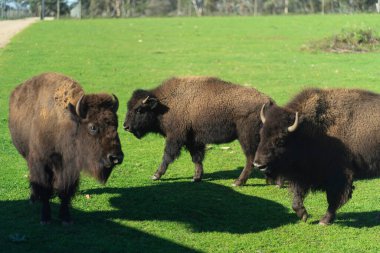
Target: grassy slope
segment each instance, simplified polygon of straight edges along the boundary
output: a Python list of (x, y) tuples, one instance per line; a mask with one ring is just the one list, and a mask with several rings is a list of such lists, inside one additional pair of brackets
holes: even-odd
[[(244, 162), (238, 143), (227, 144), (232, 149), (222, 151), (218, 145), (208, 151), (205, 162), (206, 181), (199, 184), (189, 183), (194, 169), (189, 154), (185, 153), (171, 166), (161, 182), (153, 182), (149, 179), (158, 165), (162, 154), (164, 140), (158, 136), (151, 135), (140, 141), (120, 130), (126, 158), (124, 164), (115, 170), (106, 186), (101, 186), (92, 179), (83, 176), (78, 194), (73, 203), (73, 215), (77, 224), (69, 228), (63, 227), (55, 220), (50, 226), (42, 227), (38, 224), (39, 204), (29, 206), (26, 200), (28, 196), (27, 171), (25, 161), (19, 156), (11, 143), (7, 127), (8, 101), (9, 93), (15, 85), (36, 74), (47, 71), (59, 71), (77, 79), (88, 92), (112, 92), (118, 95), (121, 105), (119, 113), (121, 123), (126, 112), (125, 103), (135, 88), (152, 88), (164, 79), (176, 75), (214, 75), (234, 82), (253, 86), (273, 97), (278, 103), (283, 103), (303, 87), (358, 87), (380, 92), (380, 53), (343, 55), (320, 53), (313, 54), (299, 51), (302, 44), (310, 40), (328, 36), (346, 26), (363, 24), (377, 27), (379, 20), (377, 15), (356, 15), (352, 16), (325, 16), (196, 18), (60, 21), (37, 23), (14, 38), (11, 44), (0, 52), (0, 243), (2, 251), (17, 252), (27, 251), (40, 252), (135, 252), (195, 252), (360, 252), (379, 252), (380, 219), (375, 219), (379, 209), (379, 179), (356, 182), (356, 190), (351, 201), (340, 210), (335, 224), (326, 228), (315, 225), (326, 209), (325, 194), (311, 194), (305, 204), (312, 216), (307, 223), (300, 223), (290, 209), (291, 198), (287, 190), (264, 185), (264, 180), (257, 174), (250, 179), (248, 187), (232, 188), (231, 183), (238, 176)], [(26, 242), (13, 243), (8, 237), (16, 232), (27, 236)], [(52, 212), (57, 216), (57, 199)], [(90, 193), (90, 200), (84, 197)]]

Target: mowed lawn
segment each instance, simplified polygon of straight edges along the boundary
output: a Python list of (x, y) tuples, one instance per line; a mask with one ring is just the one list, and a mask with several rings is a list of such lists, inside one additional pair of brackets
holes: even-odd
[(370, 26), (380, 31), (380, 15), (309, 16), (170, 18), (156, 18), (109, 20), (65, 20), (36, 23), (14, 38), (6, 48), (0, 50), (0, 252), (380, 252), (380, 179), (356, 181), (353, 197), (338, 213), (336, 222), (332, 226), (322, 227), (317, 224), (327, 208), (325, 193), (311, 193), (304, 203), (311, 216), (307, 223), (300, 222), (291, 208), (291, 195), (287, 188), (279, 189), (273, 186), (268, 186), (260, 173), (255, 172), (244, 187), (236, 188), (230, 186), (242, 170), (245, 160), (237, 142), (210, 146), (205, 159), (205, 180), (201, 183), (190, 183), (194, 169), (189, 153), (184, 151), (179, 159), (171, 165), (161, 181), (155, 183), (150, 179), (160, 162), (165, 140), (155, 134), (139, 140), (119, 128), (125, 159), (122, 165), (116, 168), (105, 186), (82, 174), (80, 189), (72, 203), (74, 225), (64, 228), (58, 219), (58, 199), (53, 200), (53, 223), (47, 226), (39, 225), (40, 204), (29, 205), (28, 171), (25, 162), (12, 145), (7, 125), (9, 94), (16, 85), (41, 72), (54, 71), (66, 74), (79, 81), (86, 92), (107, 92), (116, 94), (120, 99), (119, 122), (121, 127), (126, 111), (126, 103), (135, 88), (152, 88), (168, 77), (183, 75), (209, 75), (256, 88), (274, 98), (278, 103), (283, 104), (304, 87), (337, 87), (360, 88), (380, 92), (380, 53), (354, 54), (311, 53), (300, 50), (302, 45), (311, 40), (327, 37), (349, 26)]

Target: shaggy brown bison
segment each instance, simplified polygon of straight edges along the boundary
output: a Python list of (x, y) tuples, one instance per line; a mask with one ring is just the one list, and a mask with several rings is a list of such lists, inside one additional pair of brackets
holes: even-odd
[(246, 182), (252, 169), (254, 156), (259, 142), (259, 130), (261, 126), (259, 115), (261, 104), (273, 101), (269, 97), (252, 88), (244, 87), (210, 77), (184, 77), (180, 78), (172, 78), (163, 82), (160, 86), (151, 90), (135, 90), (127, 105), (128, 110), (124, 124), (124, 130), (132, 132), (138, 139), (151, 132), (160, 134), (166, 137), (166, 144), (162, 162), (152, 179), (157, 180), (166, 172), (168, 165), (174, 161), (180, 154), (181, 147), (185, 146), (189, 151), (195, 166), (193, 181), (200, 181), (203, 173), (203, 167), (202, 163), (205, 153), (205, 145), (209, 143), (226, 143), (238, 139), (246, 156), (246, 164), (239, 178), (235, 181), (235, 185), (241, 185)]
[(107, 180), (114, 166), (121, 163), (123, 159), (123, 155), (117, 131), (118, 124), (117, 117), (118, 101), (116, 97), (105, 94), (91, 94), (85, 95), (83, 90), (77, 82), (63, 75), (54, 73), (45, 73), (26, 81), (15, 88), (10, 97), (9, 127), (13, 142), (20, 154), (26, 159), (30, 171), (31, 201), (38, 199), (42, 202), (41, 224), (48, 223), (51, 219), (49, 200), (56, 191), (61, 201), (59, 216), (64, 224), (70, 223), (69, 203), (77, 188), (81, 169), (83, 169), (104, 184)]
[(284, 107), (279, 107), (275, 105), (264, 105), (261, 111), (261, 117), (264, 124), (260, 132), (260, 143), (255, 158), (254, 165), (264, 171), (267, 176), (272, 177), (282, 176), (290, 181), (294, 195), (292, 208), (301, 219), (306, 220), (308, 215), (303, 203), (305, 197), (310, 190), (321, 190), (326, 192), (328, 204), (328, 208), (324, 217), (319, 222), (323, 225), (333, 222), (337, 209), (346, 203), (351, 197), (353, 188), (352, 183), (353, 178), (373, 177), (380, 175), (380, 95), (362, 90), (338, 89), (307, 89), (299, 94)]

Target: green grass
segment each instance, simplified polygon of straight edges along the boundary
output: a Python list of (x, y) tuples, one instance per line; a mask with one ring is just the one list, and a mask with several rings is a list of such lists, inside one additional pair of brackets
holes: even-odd
[[(52, 225), (39, 226), (39, 204), (29, 205), (27, 199), (29, 194), (26, 163), (16, 151), (11, 142), (7, 126), (9, 95), (13, 87), (34, 75), (48, 71), (62, 72), (78, 80), (87, 92), (111, 92), (117, 94), (120, 100), (119, 121), (123, 121), (126, 110), (125, 104), (135, 88), (150, 88), (159, 84), (162, 80), (175, 75), (213, 75), (234, 82), (255, 87), (274, 98), (281, 105), (303, 88), (312, 86), (323, 87), (354, 87), (380, 92), (380, 53), (354, 54), (311, 53), (299, 50), (303, 44), (338, 32), (344, 27), (362, 25), (375, 27), (379, 25), (379, 15), (319, 16), (308, 16), (127, 19), (121, 20), (66, 20), (36, 23), (14, 38), (9, 46), (0, 50), (0, 243), (2, 252), (379, 252), (380, 220), (375, 218), (379, 213), (380, 179), (358, 181), (351, 201), (339, 210), (336, 223), (327, 227), (316, 225), (328, 206), (323, 193), (310, 194), (305, 203), (311, 217), (306, 224), (299, 221), (290, 207), (291, 197), (288, 190), (266, 185), (258, 172), (249, 179), (247, 187), (235, 188), (230, 186), (243, 168), (244, 157), (237, 142), (214, 147), (205, 155), (205, 181), (198, 184), (190, 183), (193, 173), (193, 165), (186, 151), (168, 170), (162, 181), (153, 183), (150, 179), (160, 162), (164, 144), (163, 138), (152, 134), (140, 141), (119, 128), (125, 157), (124, 163), (115, 169), (106, 186), (99, 185), (94, 179), (82, 176), (80, 189), (73, 202), (72, 207), (75, 224), (70, 227), (62, 227), (57, 219), (58, 200), (54, 199)], [(220, 146), (230, 146), (229, 150), (222, 150)]]

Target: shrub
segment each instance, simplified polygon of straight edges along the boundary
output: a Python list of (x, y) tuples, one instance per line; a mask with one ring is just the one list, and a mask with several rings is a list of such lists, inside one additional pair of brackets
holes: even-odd
[(312, 41), (307, 45), (303, 45), (302, 49), (310, 51), (322, 51), (340, 53), (365, 52), (374, 51), (378, 49), (380, 44), (380, 38), (374, 30), (369, 27), (354, 27), (350, 28), (345, 28), (341, 30), (341, 32), (330, 37), (320, 40)]

